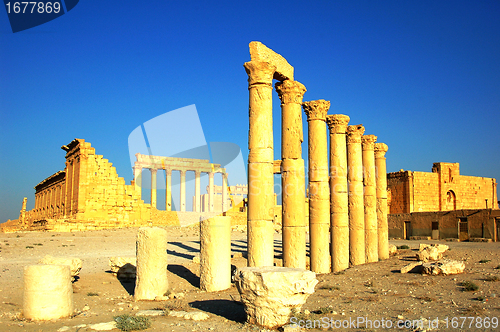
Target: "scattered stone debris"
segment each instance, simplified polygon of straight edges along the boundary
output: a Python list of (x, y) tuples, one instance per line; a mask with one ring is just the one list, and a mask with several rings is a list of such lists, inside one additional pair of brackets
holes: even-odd
[(446, 275), (459, 274), (464, 272), (465, 267), (465, 263), (461, 261), (457, 261), (444, 259), (438, 261), (425, 263), (421, 261), (422, 262), (414, 262), (405, 266), (400, 269), (401, 273), (419, 273), (433, 275), (437, 275), (441, 274)]
[(165, 315), (165, 311), (163, 310), (155, 309), (152, 309), (148, 310), (142, 310), (136, 313), (135, 315), (138, 316), (161, 316)]
[(390, 246), (389, 244), (389, 255), (392, 256), (396, 255), (398, 252), (398, 250), (396, 246), (391, 244)]
[(442, 256), (444, 252), (446, 252), (449, 248), (449, 246), (440, 244), (434, 245), (420, 244), (420, 249), (418, 253), (416, 255), (418, 261), (426, 262), (431, 261), (436, 261), (442, 259)]
[(198, 321), (205, 320), (209, 318), (209, 315), (203, 312), (197, 311), (190, 312), (182, 311), (170, 311), (167, 315), (174, 317), (178, 317), (186, 319)]
[(71, 275), (73, 278), (79, 275), (80, 271), (82, 267), (82, 260), (78, 258), (57, 257), (49, 256), (51, 255), (47, 255), (38, 261), (38, 264), (61, 265), (66, 265), (70, 266)]
[(111, 321), (109, 322), (105, 322), (101, 323), (93, 324), (88, 325), (89, 328), (96, 331), (107, 331), (112, 330), (117, 328), (116, 323), (115, 321)]

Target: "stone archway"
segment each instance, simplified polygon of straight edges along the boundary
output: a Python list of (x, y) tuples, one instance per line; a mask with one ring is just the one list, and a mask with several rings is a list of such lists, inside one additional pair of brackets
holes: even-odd
[(453, 190), (449, 190), (446, 195), (445, 208), (445, 210), (456, 210), (456, 195)]

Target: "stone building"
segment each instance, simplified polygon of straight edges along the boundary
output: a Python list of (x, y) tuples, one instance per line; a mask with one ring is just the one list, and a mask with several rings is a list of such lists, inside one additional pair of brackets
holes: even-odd
[[(214, 212), (223, 212), (223, 208), (225, 205), (227, 210), (234, 208), (241, 212), (246, 212), (245, 207), (245, 200), (247, 196), (248, 186), (243, 184), (238, 184), (236, 185), (227, 187), (228, 193), (225, 204), (223, 204), (223, 190), (222, 186), (214, 185), (213, 190), (214, 208)], [(206, 188), (207, 193), (202, 195), (199, 199), (201, 204), (201, 212), (209, 212), (210, 192), (209, 185)], [(193, 207), (196, 203), (196, 196), (193, 196)]]
[(459, 168), (459, 163), (446, 163), (442, 162), (433, 164), (432, 173), (411, 171), (402, 171), (390, 173), (387, 176), (388, 188), (390, 192), (389, 209), (389, 214), (402, 213), (437, 211), (447, 211), (465, 209), (479, 209), (498, 208), (497, 192), (497, 183), (495, 179), (491, 178), (477, 177), (460, 175)]
[(463, 241), (478, 238), (492, 239), (494, 241), (500, 241), (500, 212), (497, 199), (497, 183), (495, 179), (460, 175), (458, 163), (434, 163), (431, 173), (424, 172), (402, 171), (387, 174), (388, 188), (390, 192), (388, 221), (389, 225), (389, 236), (393, 238), (402, 238), (406, 239), (419, 238), (446, 239), (453, 238)]

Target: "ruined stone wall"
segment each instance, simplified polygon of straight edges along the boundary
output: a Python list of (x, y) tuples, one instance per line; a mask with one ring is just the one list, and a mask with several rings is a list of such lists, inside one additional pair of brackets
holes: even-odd
[(497, 196), (497, 184), (495, 179), (490, 178), (467, 176), (460, 175), (458, 163), (434, 163), (432, 173), (424, 172), (400, 171), (401, 172), (388, 173), (388, 187), (391, 192), (390, 208), (389, 213), (394, 214), (430, 211), (448, 211), (462, 209), (484, 209), (489, 208), (498, 209)]
[(433, 237), (433, 232), (433, 228), (437, 231), (434, 235), (438, 239), (455, 238), (459, 238), (459, 222), (467, 221), (467, 234), (468, 238), (489, 238), (495, 240), (495, 236), (496, 226), (495, 219), (500, 220), (498, 210), (486, 209), (464, 209), (463, 210), (432, 212), (418, 212), (388, 215), (389, 231), (389, 237), (394, 238), (404, 238), (414, 236), (418, 237), (420, 236)]

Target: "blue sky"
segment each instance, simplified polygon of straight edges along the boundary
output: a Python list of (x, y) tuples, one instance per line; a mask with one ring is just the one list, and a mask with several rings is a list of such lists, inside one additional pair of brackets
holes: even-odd
[[(59, 148), (75, 138), (82, 138), (92, 143), (98, 153), (109, 159), (128, 183), (133, 178), (128, 152), (128, 135), (138, 126), (163, 113), (195, 103), (206, 142), (230, 142), (240, 146), (245, 163), (247, 158), (248, 108), (247, 76), (242, 64), (250, 59), (248, 45), (249, 41), (260, 41), (284, 56), (295, 69), (295, 79), (307, 87), (304, 100), (326, 99), (331, 101), (330, 114), (341, 113), (351, 116), (351, 124), (365, 124), (367, 134), (378, 135), (378, 141), (388, 144), (387, 163), (389, 172), (400, 170), (430, 171), (433, 162), (460, 162), (461, 174), (500, 178), (500, 1), (313, 1), (308, 3), (295, 1), (210, 2), (182, 1), (81, 1), (70, 12), (50, 22), (22, 32), (12, 33), (6, 12), (0, 14), (0, 222), (18, 217), (23, 197), (28, 197), (28, 209), (34, 206), (34, 186), (48, 176), (64, 168), (64, 152)], [(275, 157), (280, 158), (280, 112), (278, 96), (274, 93)], [(302, 150), (307, 160), (306, 143)]]

